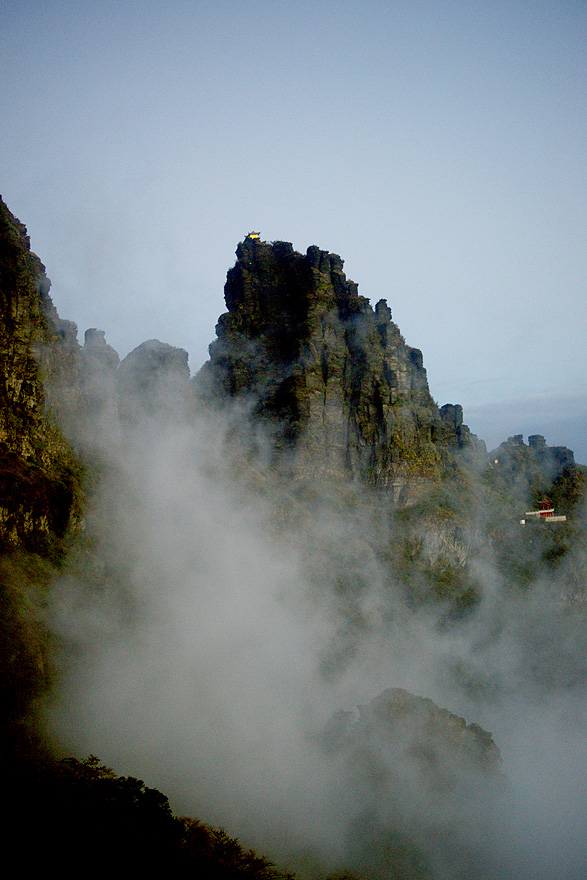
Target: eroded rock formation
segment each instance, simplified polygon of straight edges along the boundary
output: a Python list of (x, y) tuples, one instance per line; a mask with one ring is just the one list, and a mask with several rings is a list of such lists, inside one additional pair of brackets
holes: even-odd
[(78, 465), (52, 413), (52, 401), (45, 391), (44, 382), (69, 371), (70, 351), (62, 342), (68, 331), (68, 322), (60, 322), (49, 296), (50, 283), (42, 263), (31, 251), (26, 229), (9, 211), (0, 198), (0, 542), (4, 548), (32, 550), (43, 555), (59, 554), (75, 506), (79, 483)]
[(118, 393), (120, 410), (123, 418), (136, 421), (145, 416), (157, 416), (164, 418), (186, 415), (190, 396), (188, 355), (186, 351), (153, 339), (142, 343), (127, 355), (120, 365), (118, 376)]
[(507, 491), (520, 505), (536, 504), (545, 494), (560, 513), (568, 513), (579, 499), (583, 490), (583, 482), (581, 473), (575, 462), (572, 450), (562, 446), (548, 446), (543, 435), (532, 435), (528, 437), (528, 444), (524, 443), (523, 435), (514, 435), (489, 454), (490, 476), (491, 482), (496, 486)]
[(351, 479), (392, 491), (396, 498), (406, 484), (416, 485), (419, 480), (437, 480), (457, 449), (471, 444), (471, 436), (462, 422), (462, 408), (449, 406), (440, 411), (430, 394), (421, 352), (405, 343), (384, 299), (373, 308), (358, 292), (358, 286), (344, 276), (342, 258), (310, 246), (305, 256), (297, 253), (288, 242), (268, 243), (248, 236), (237, 248), (237, 263), (228, 273), (224, 294), (228, 312), (219, 318), (216, 340), (210, 347), (210, 359), (198, 378), (215, 400), (238, 399), (249, 404), (254, 418), (263, 422), (273, 431), (275, 459), (292, 467), (299, 476)]

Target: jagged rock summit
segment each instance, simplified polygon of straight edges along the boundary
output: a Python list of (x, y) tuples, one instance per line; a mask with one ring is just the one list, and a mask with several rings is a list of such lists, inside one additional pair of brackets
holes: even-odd
[(573, 451), (563, 446), (548, 446), (544, 436), (536, 434), (528, 436), (528, 444), (524, 444), (523, 435), (513, 435), (489, 454), (489, 462), (490, 472), (488, 477), (493, 486), (507, 492), (510, 497), (519, 505), (535, 505), (546, 496), (555, 506), (558, 513), (567, 514), (580, 502), (584, 489), (584, 478), (580, 468), (576, 465)]
[(188, 354), (185, 350), (174, 347), (154, 338), (139, 345), (124, 358), (120, 365), (118, 381), (121, 415), (126, 419), (137, 420), (142, 415), (153, 415), (157, 413), (164, 418), (187, 411), (189, 396), (189, 379)]
[[(481, 843), (476, 833), (481, 817), (489, 825), (491, 804), (507, 802), (508, 790), (499, 750), (490, 733), (474, 723), (467, 725), (465, 719), (439, 707), (432, 700), (415, 695), (400, 688), (390, 688), (354, 712), (338, 711), (331, 716), (317, 740), (337, 766), (349, 804), (353, 804), (357, 814), (351, 824), (355, 866), (364, 867), (372, 858), (373, 849), (385, 841), (385, 876), (418, 878), (454, 876), (449, 870), (467, 858), (471, 860), (472, 873), (458, 873), (459, 877), (485, 876), (480, 865)], [(449, 866), (448, 872), (432, 870), (434, 864)], [(477, 840), (478, 852), (470, 845)]]
[(286, 242), (265, 242), (251, 233), (237, 246), (237, 264), (228, 272), (224, 295), (228, 311), (219, 318), (216, 341), (210, 346), (210, 358), (198, 377), (214, 400), (237, 399), (248, 401), (254, 418), (272, 427), (274, 457), (291, 465), (299, 476), (353, 479), (391, 491), (396, 498), (408, 483), (413, 487), (420, 480), (438, 479), (459, 449), (475, 448), (476, 440), (462, 423), (462, 407), (449, 405), (440, 409), (431, 397), (421, 351), (406, 344), (383, 298), (372, 308), (368, 300), (358, 294), (358, 285), (344, 276), (342, 258), (311, 245), (304, 256)]

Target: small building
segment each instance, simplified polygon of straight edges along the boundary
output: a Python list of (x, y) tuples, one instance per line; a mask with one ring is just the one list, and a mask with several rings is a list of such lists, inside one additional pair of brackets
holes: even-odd
[(567, 518), (566, 515), (555, 515), (554, 508), (549, 500), (545, 498), (539, 502), (539, 510), (527, 511), (525, 514), (525, 518), (520, 520), (520, 524), (525, 525), (527, 517), (531, 521), (540, 521), (548, 523), (565, 522)]
[(539, 516), (545, 518), (554, 516), (554, 509), (551, 505), (551, 502), (545, 498), (539, 502)]
[(249, 232), (246, 237), (247, 239), (258, 240), (260, 237), (260, 232)]

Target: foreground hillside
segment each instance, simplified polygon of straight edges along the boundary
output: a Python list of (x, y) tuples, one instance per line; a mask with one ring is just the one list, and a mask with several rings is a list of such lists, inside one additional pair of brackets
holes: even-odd
[[(26, 230), (0, 202), (1, 387), (0, 412), (0, 622), (0, 770), (8, 813), (2, 832), (5, 858), (31, 871), (54, 867), (68, 877), (90, 860), (96, 870), (164, 870), (176, 876), (247, 878), (266, 880), (283, 876), (268, 860), (242, 848), (236, 840), (196, 820), (174, 818), (166, 796), (135, 778), (118, 776), (92, 756), (83, 762), (60, 758), (45, 731), (39, 708), (55, 685), (57, 672), (52, 659), (54, 637), (42, 620), (52, 585), (78, 542), (87, 486), (92, 476), (66, 440), (57, 421), (59, 411), (67, 424), (87, 406), (82, 357), (72, 337), (73, 325), (59, 321), (48, 295), (49, 285), (41, 262), (30, 251)], [(57, 391), (52, 399), (47, 382)]]
[[(100, 330), (89, 328), (81, 346), (75, 326), (56, 315), (43, 265), (30, 251), (26, 229), (0, 204), (0, 273), (3, 315), (1, 428), (2, 736), (3, 773), (13, 808), (8, 837), (20, 848), (34, 838), (46, 858), (71, 868), (81, 858), (138, 869), (156, 866), (176, 875), (277, 878), (281, 871), (246, 847), (252, 846), (301, 876), (469, 878), (543, 876), (522, 791), (533, 782), (521, 748), (527, 724), (549, 731), (573, 754), (582, 735), (581, 709), (585, 688), (585, 581), (584, 474), (570, 450), (513, 436), (491, 454), (467, 429), (457, 403), (438, 407), (429, 391), (421, 352), (407, 346), (384, 300), (373, 309), (343, 273), (340, 257), (312, 248), (300, 256), (285, 242), (266, 243), (249, 235), (238, 247), (208, 364), (191, 380), (185, 351), (149, 339), (121, 361)], [(546, 498), (565, 520), (520, 520)], [(563, 777), (556, 747), (548, 771)]]

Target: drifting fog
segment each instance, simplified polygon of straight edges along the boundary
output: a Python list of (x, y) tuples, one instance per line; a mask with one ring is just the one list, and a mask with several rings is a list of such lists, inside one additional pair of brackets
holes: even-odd
[[(559, 583), (543, 581), (526, 598), (512, 597), (487, 552), (476, 562), (485, 593), (472, 616), (441, 623), (438, 609), (412, 607), (372, 548), (394, 540), (389, 518), (365, 512), (356, 494), (353, 507), (332, 498), (297, 501), (295, 486), (277, 485), (263, 472), (244, 471), (225, 451), (226, 417), (200, 412), (193, 425), (167, 414), (120, 427), (113, 418), (76, 439), (101, 464), (85, 520), (84, 545), (54, 592), (49, 622), (58, 637), (59, 689), (48, 711), (49, 728), (60, 747), (81, 757), (94, 753), (118, 773), (134, 775), (167, 794), (176, 813), (208, 820), (303, 874), (340, 868), (361, 869), (357, 841), (385, 824), (408, 832), (430, 857), (436, 877), (584, 878), (587, 861), (587, 821), (583, 807), (587, 761), (584, 696), (587, 631), (581, 602), (570, 603)], [(495, 778), (467, 777), (447, 752), (446, 773), (458, 776), (457, 794), (437, 794), (410, 767), (396, 766), (393, 742), (377, 743), (378, 766), (369, 765), (367, 706), (388, 688), (403, 688), (491, 731), (504, 761)], [(326, 747), (325, 731), (337, 717), (345, 718), (347, 750)], [(446, 823), (457, 828), (445, 850), (429, 839), (427, 829)]]

